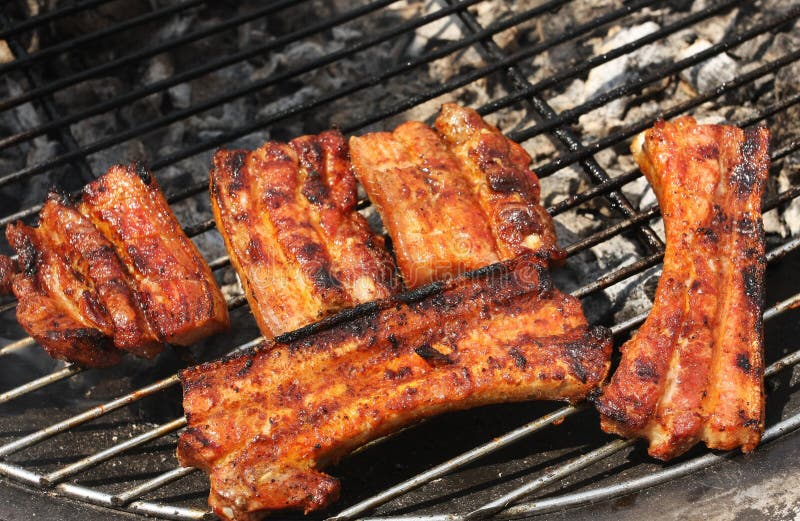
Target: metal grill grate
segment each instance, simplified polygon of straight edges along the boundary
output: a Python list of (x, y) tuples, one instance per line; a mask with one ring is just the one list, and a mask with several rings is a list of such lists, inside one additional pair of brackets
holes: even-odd
[[(780, 72), (800, 61), (800, 45), (778, 55), (763, 56), (744, 72), (631, 120), (626, 119), (600, 136), (585, 132), (585, 118), (612, 104), (646, 100), (653, 85), (675, 84), (679, 75), (767, 35), (797, 27), (800, 6), (769, 8), (732, 0), (691, 9), (679, 2), (655, 30), (536, 76), (536, 58), (564, 46), (587, 47), (614, 26), (625, 27), (656, 16), (659, 1), (605, 2), (595, 15), (556, 32), (544, 29), (581, 3), (562, 0), (523, 2), (514, 11), (493, 17), (483, 9), (484, 0), (449, 0), (419, 4), (386, 0), (360, 4), (277, 1), (246, 6), (199, 27), (151, 43), (142, 36), (181, 17), (201, 20), (213, 6), (201, 0), (166, 3), (65, 40), (50, 37), (54, 23), (130, 2), (91, 0), (32, 15), (23, 1), (0, 12), (0, 36), (14, 57), (0, 66), (0, 73), (26, 86), (22, 89), (5, 88), (0, 115), (31, 109), (41, 116), (0, 137), (0, 157), (22, 157), (37, 140), (55, 140), (59, 149), (45, 158), (0, 171), (0, 194), (57, 180), (75, 189), (101, 171), (103, 154), (118, 154), (131, 141), (151, 142), (176, 125), (197, 125), (192, 118), (263, 96), (272, 110), (252, 108), (253, 116), (196, 136), (148, 160), (159, 179), (167, 173), (168, 200), (178, 209), (190, 204), (199, 209), (184, 226), (188, 235), (199, 239), (216, 233), (206, 201), (207, 169), (197, 168), (215, 147), (235, 142), (251, 144), (301, 128), (305, 133), (323, 130), (332, 118), (345, 134), (393, 125), (401, 115), (433, 116), (438, 102), (470, 94), (464, 88), (481, 84), (484, 99), (467, 100), (523, 145), (550, 141), (553, 150), (538, 158), (536, 169), (547, 189), (569, 170), (582, 178), (568, 196), (552, 202), (547, 210), (557, 218), (591, 208), (604, 218), (590, 233), (562, 240), (569, 254), (568, 268), (594, 247), (624, 235), (639, 244), (636, 257), (621, 265), (597, 266), (591, 281), (568, 289), (587, 302), (615, 285), (628, 283), (660, 264), (663, 253), (656, 206), (632, 202), (624, 188), (641, 180), (639, 171), (605, 167), (607, 154), (625, 154), (624, 145), (659, 116), (671, 118), (727, 96), (738, 96), (752, 111), (727, 116), (742, 127), (762, 123), (790, 125), (773, 144), (773, 171), (782, 171), (798, 158), (800, 125), (786, 114), (800, 104), (800, 91), (783, 93), (763, 105), (758, 100)], [(485, 437), (484, 442), (404, 472), (393, 473), (399, 479), (345, 498), (334, 520), (350, 519), (378, 509), (381, 518), (467, 519), (521, 517), (612, 498), (671, 480), (733, 457), (698, 450), (674, 464), (656, 467), (636, 453), (636, 443), (604, 437), (587, 406), (554, 407), (539, 404), (500, 410), (536, 420)], [(18, 412), (16, 431), (0, 434), (0, 474), (30, 486), (97, 505), (173, 519), (206, 519), (204, 480), (192, 469), (177, 467), (173, 456), (175, 435), (186, 423), (180, 415), (134, 428), (120, 428), (131, 416), (113, 417), (153, 398), (179, 407), (177, 376), (160, 374), (161, 359), (90, 408), (69, 402), (58, 421), (27, 408), (26, 398), (45, 400), (58, 390), (79, 394), (98, 388), (109, 374), (62, 364), (0, 394), (0, 407)], [(100, 116), (141, 108), (143, 100), (251, 61), (261, 60), (361, 23), (373, 29), (339, 46), (285, 62), (261, 77), (218, 86), (187, 105), (170, 107), (90, 140), (75, 137), (74, 126)], [(686, 31), (736, 13), (730, 29), (709, 45), (680, 59), (655, 66), (566, 109), (556, 110), (552, 102), (572, 82), (617, 59), (625, 58)], [(589, 432), (574, 445), (553, 446), (523, 472), (494, 481), (472, 497), (458, 479), (457, 472), (517, 446), (516, 459), (538, 451), (536, 440), (519, 450), (520, 441), (567, 419)], [(169, 53), (190, 53), (196, 54), (180, 69), (155, 81), (132, 82), (123, 92), (64, 111), (75, 86), (127, 70), (140, 72), (147, 61)], [(375, 50), (396, 47), (430, 26), (457, 27), (458, 37), (432, 38), (416, 54), (399, 54), (394, 61), (376, 70), (343, 65), (367, 61)], [(192, 45), (235, 39), (247, 24), (282, 19), (272, 38), (239, 47), (238, 43), (200, 57)], [(443, 478), (460, 497), (455, 508), (441, 500), (429, 509), (412, 510), (413, 490)], [(768, 379), (800, 363), (800, 353), (768, 336)], [(764, 443), (800, 427), (800, 414), (788, 407), (771, 416)], [(296, 98), (293, 88), (315, 74), (337, 74), (337, 67), (344, 71), (335, 88)], [(140, 41), (127, 52), (98, 63), (87, 58), (106, 42), (133, 33)], [(783, 314), (800, 302), (798, 278), (785, 296), (768, 304), (764, 319), (792, 320)], [(800, 185), (790, 183), (773, 191), (764, 202), (764, 211), (784, 210), (800, 196)], [(771, 236), (769, 266), (798, 251), (800, 238)], [(43, 358), (30, 338), (20, 338), (0, 348), (0, 357)], [(221, 282), (232, 281), (228, 257), (211, 247), (207, 258)], [(476, 56), (469, 67), (457, 67), (446, 78), (428, 78), (440, 60), (456, 63), (470, 52)], [(633, 447), (633, 469), (612, 467), (610, 481), (600, 463)], [(4, 209), (0, 225), (36, 215), (39, 204)], [(612, 325), (618, 342), (644, 321), (645, 311)], [(134, 460), (155, 457), (162, 459), (139, 473), (119, 473)], [(99, 432), (102, 445), (71, 449), (72, 441)], [(233, 317), (245, 334), (255, 331), (244, 308)], [(373, 23), (389, 13), (407, 14), (392, 24)], [(526, 115), (511, 124), (501, 124), (511, 108)], [(229, 308), (242, 308), (247, 302), (239, 295), (230, 295)], [(0, 307), (10, 323), (16, 303), (10, 300)], [(360, 99), (375, 99), (369, 110), (355, 111)], [(747, 15), (757, 9), (769, 13), (751, 24)], [(543, 489), (549, 497), (519, 503)], [(351, 474), (370, 474), (362, 460)], [(504, 460), (494, 465), (516, 471), (520, 467)], [(236, 350), (258, 343), (258, 338), (240, 344)], [(32, 41), (49, 42), (32, 50)], [(386, 95), (397, 84), (399, 95)]]

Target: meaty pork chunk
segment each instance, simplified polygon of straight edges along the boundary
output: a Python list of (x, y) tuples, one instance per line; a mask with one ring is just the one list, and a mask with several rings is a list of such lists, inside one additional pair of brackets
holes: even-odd
[(742, 130), (732, 126), (698, 125), (688, 116), (671, 123), (660, 121), (655, 127), (639, 135), (632, 144), (633, 154), (658, 197), (666, 229), (666, 254), (652, 312), (636, 334), (623, 347), (621, 364), (597, 403), (604, 430), (628, 437), (643, 437), (650, 441), (650, 455), (666, 460), (682, 453), (701, 440), (711, 448), (752, 450), (758, 443), (764, 427), (763, 352), (762, 339), (763, 277), (765, 264), (761, 198), (769, 164), (768, 148), (769, 134), (765, 128)]

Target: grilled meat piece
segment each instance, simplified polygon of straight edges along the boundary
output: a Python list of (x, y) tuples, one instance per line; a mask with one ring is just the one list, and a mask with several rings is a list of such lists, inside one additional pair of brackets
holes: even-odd
[(114, 246), (116, 253), (134, 277), (138, 301), (148, 322), (159, 338), (172, 344), (188, 345), (200, 339), (229, 328), (229, 320), (226, 303), (207, 264), (193, 243), (184, 233), (167, 203), (156, 181), (143, 165), (134, 163), (128, 166), (114, 165), (104, 175), (85, 187), (78, 208)]
[(340, 309), (391, 295), (399, 289), (393, 261), (386, 250), (382, 238), (372, 233), (365, 219), (356, 212), (356, 182), (351, 170), (344, 138), (337, 131), (328, 131), (319, 135), (300, 137), (287, 144), (270, 142), (254, 152), (220, 150), (215, 154), (210, 183), (211, 200), (215, 219), (261, 331), (268, 338), (300, 327)]
[(17, 318), (20, 324), (52, 357), (77, 363), (85, 366), (104, 367), (118, 363), (121, 357), (120, 352), (114, 348), (110, 335), (114, 332), (111, 319), (84, 273), (73, 267), (61, 250), (51, 243), (47, 228), (34, 228), (18, 222), (7, 226), (6, 235), (11, 246), (18, 252), (18, 261), (22, 271), (13, 277), (13, 291), (18, 299)]
[(407, 285), (411, 287), (461, 273), (524, 253), (542, 251), (558, 261), (564, 257), (564, 251), (558, 248), (551, 218), (540, 204), (538, 177), (528, 168), (532, 159), (521, 146), (504, 137), (496, 128), (488, 124), (473, 110), (446, 103), (436, 121), (435, 130), (419, 122), (410, 122), (400, 125), (391, 133), (373, 133), (350, 139), (351, 154), (356, 173), (379, 212), (392, 239), (399, 266)]
[(187, 344), (228, 327), (227, 307), (208, 266), (180, 228), (155, 181), (142, 166), (134, 164), (128, 167), (114, 166), (103, 176), (86, 187), (77, 204), (58, 194), (50, 194), (39, 215), (39, 225), (35, 228), (17, 222), (7, 227), (6, 234), (10, 244), (18, 252), (20, 272), (12, 275), (13, 290), (19, 301), (17, 317), (22, 327), (54, 357), (87, 366), (109, 366), (120, 361), (119, 348), (150, 359), (163, 350), (163, 343)]
[(758, 444), (764, 425), (762, 321), (764, 256), (764, 240), (760, 208), (764, 182), (768, 171), (768, 131), (764, 128), (746, 130), (720, 125), (699, 125), (688, 116), (671, 123), (659, 121), (654, 128), (639, 135), (632, 144), (633, 154), (658, 197), (666, 229), (664, 266), (651, 313), (634, 337), (622, 347), (622, 362), (597, 402), (603, 430), (629, 437), (644, 437), (650, 441), (650, 455), (667, 460), (684, 452), (700, 440), (711, 448), (752, 450)]
[(13, 278), (17, 271), (18, 271), (16, 263), (12, 258), (4, 255), (0, 255), (0, 295), (5, 295), (12, 292)]
[(146, 358), (152, 358), (163, 350), (163, 345), (147, 322), (137, 300), (133, 279), (115, 252), (113, 246), (87, 218), (55, 194), (51, 194), (39, 214), (39, 233), (47, 237), (46, 249), (60, 256), (92, 289), (93, 298), (101, 305), (107, 318), (108, 327), (103, 331), (112, 338), (115, 346)]
[(556, 234), (551, 217), (540, 203), (540, 190), (538, 178), (530, 169), (531, 157), (522, 146), (507, 138), (495, 127), (484, 121), (476, 111), (454, 104), (444, 104), (434, 126), (448, 144), (451, 151), (458, 159), (461, 165), (461, 172), (467, 177), (488, 220), (495, 238), (497, 250), (501, 259), (509, 259), (521, 254), (531, 252), (546, 252), (552, 261), (562, 261), (566, 256), (566, 252), (558, 247)]
[(407, 287), (414, 287), (479, 268), (499, 260), (491, 230), (467, 180), (461, 175), (459, 163), (438, 134), (422, 123), (413, 121), (402, 124), (391, 133), (373, 133), (350, 139), (351, 155), (356, 174), (379, 213), (392, 240), (399, 267)]
[(181, 374), (188, 427), (179, 437), (178, 454), (181, 464), (205, 469), (211, 476), (210, 506), (225, 520), (258, 520), (270, 511), (286, 509), (318, 510), (338, 498), (339, 481), (320, 471), (365, 443), (418, 420), (449, 411), (494, 403), (539, 399), (560, 399), (577, 402), (604, 380), (609, 367), (611, 340), (608, 330), (588, 327), (578, 300), (555, 289), (540, 259), (524, 256), (504, 264), (490, 266), (480, 273), (435, 284), (413, 298), (404, 296), (377, 302), (357, 318), (304, 334), (300, 332), (227, 359), (190, 368)]

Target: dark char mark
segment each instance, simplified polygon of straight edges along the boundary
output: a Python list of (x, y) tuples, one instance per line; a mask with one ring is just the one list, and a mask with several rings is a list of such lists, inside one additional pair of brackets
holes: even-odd
[(29, 236), (25, 235), (23, 242), (22, 247), (18, 252), (18, 257), (24, 273), (29, 277), (31, 277), (35, 275), (37, 271), (40, 257), (41, 254), (34, 245)]
[(132, 165), (136, 174), (142, 181), (146, 185), (150, 185), (152, 180), (151, 174), (147, 168), (143, 163), (139, 162), (134, 162)]
[(761, 305), (763, 285), (759, 275), (760, 275), (758, 267), (754, 265), (749, 265), (742, 271), (743, 282), (745, 293), (748, 298), (753, 305), (757, 306)]
[(242, 377), (247, 374), (250, 370), (253, 364), (254, 359), (253, 357), (249, 357), (245, 362), (244, 366), (237, 372), (237, 376)]
[(747, 353), (737, 353), (736, 363), (737, 367), (742, 370), (745, 374), (749, 374), (752, 367)]
[(745, 198), (751, 193), (759, 180), (760, 174), (760, 170), (759, 166), (761, 162), (758, 156), (760, 152), (760, 133), (758, 128), (752, 128), (744, 130), (744, 141), (740, 147), (741, 161), (734, 168), (731, 174), (730, 180), (737, 192), (738, 198)]
[(640, 358), (635, 360), (634, 363), (636, 375), (643, 380), (655, 381), (657, 378), (657, 374), (652, 362)]
[(224, 156), (223, 164), (223, 168), (229, 172), (231, 182), (229, 183), (228, 188), (229, 191), (234, 192), (244, 189), (243, 169), (246, 161), (247, 152), (243, 150), (236, 150), (228, 153)]
[(423, 344), (414, 349), (415, 353), (425, 360), (430, 365), (434, 367), (438, 367), (442, 365), (449, 365), (454, 363), (450, 357), (436, 350), (429, 344)]
[(521, 369), (525, 369), (527, 365), (527, 361), (523, 354), (518, 350), (516, 348), (512, 348), (509, 352), (510, 355), (514, 360), (516, 366)]

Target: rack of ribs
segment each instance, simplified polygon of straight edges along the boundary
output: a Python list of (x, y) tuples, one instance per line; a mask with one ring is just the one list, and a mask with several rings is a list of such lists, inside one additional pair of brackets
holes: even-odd
[(357, 188), (344, 138), (337, 131), (327, 131), (317, 135), (304, 136), (287, 143), (269, 142), (255, 151), (221, 149), (215, 154), (210, 179), (210, 190), (214, 217), (260, 329), (267, 339), (298, 328), (344, 308), (389, 296), (401, 289), (393, 261), (385, 248), (383, 238), (373, 233), (364, 218), (356, 210)]
[(499, 130), (485, 122), (474, 110), (446, 103), (435, 123), (435, 129), (414, 121), (404, 123), (391, 132), (370, 133), (350, 140), (351, 156), (356, 174), (379, 213), (392, 240), (399, 267), (408, 288), (459, 274), (524, 253), (543, 252), (556, 262), (565, 256), (558, 246), (551, 218), (539, 203), (539, 180), (529, 168), (532, 159), (521, 146), (502, 135)]
[(680, 455), (701, 440), (710, 448), (730, 450), (740, 446), (745, 453), (756, 447), (764, 428), (763, 353), (762, 339), (763, 277), (765, 264), (761, 198), (769, 164), (768, 148), (769, 134), (766, 128), (742, 130), (731, 126), (697, 124), (692, 117), (682, 117), (671, 123), (662, 121), (633, 140), (632, 149), (634, 156), (657, 196), (666, 228), (664, 267), (656, 293), (653, 309), (640, 329), (622, 348), (621, 364), (597, 401), (603, 430), (627, 437), (642, 437), (649, 440), (649, 454), (664, 460)]
[(134, 164), (127, 167), (115, 166), (84, 189), (77, 201), (52, 193), (40, 212), (38, 226), (32, 227), (19, 222), (9, 225), (6, 232), (9, 242), (17, 252), (20, 271), (10, 277), (13, 291), (18, 299), (17, 318), (22, 327), (54, 357), (87, 366), (107, 366), (120, 362), (119, 348), (150, 359), (162, 350), (164, 342), (186, 345), (228, 327), (227, 307), (210, 270), (192, 242), (185, 236), (165, 200), (155, 180), (143, 166)]
[(435, 283), (413, 292), (368, 305), (354, 318), (290, 334), (233, 357), (184, 370), (181, 374), (188, 427), (179, 437), (178, 454), (181, 465), (200, 467), (211, 475), (210, 504), (216, 514), (227, 520), (257, 520), (273, 510), (299, 509), (307, 512), (324, 508), (338, 497), (339, 481), (321, 471), (361, 445), (419, 420), (446, 412), (495, 403), (539, 399), (581, 401), (605, 379), (610, 363), (611, 340), (609, 330), (589, 327), (578, 300), (555, 289), (541, 259), (528, 255), (444, 282)]

